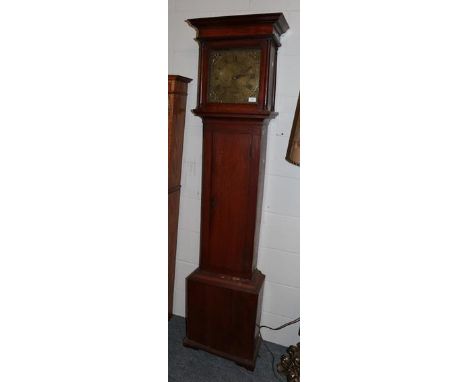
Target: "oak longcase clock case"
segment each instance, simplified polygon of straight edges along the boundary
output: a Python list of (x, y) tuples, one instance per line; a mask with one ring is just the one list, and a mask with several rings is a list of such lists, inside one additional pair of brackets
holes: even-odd
[(184, 345), (204, 350), (232, 360), (245, 367), (253, 370), (260, 343), (259, 328), (263, 287), (265, 277), (257, 268), (257, 256), (262, 204), (268, 121), (276, 116), (274, 109), (275, 98), (277, 50), (280, 45), (280, 37), (289, 27), (282, 13), (262, 14), (193, 19), (187, 21), (197, 30), (197, 39), (200, 44), (197, 107), (193, 112), (203, 119), (203, 156), (200, 257), (200, 265), (186, 280), (186, 304), (187, 334)]

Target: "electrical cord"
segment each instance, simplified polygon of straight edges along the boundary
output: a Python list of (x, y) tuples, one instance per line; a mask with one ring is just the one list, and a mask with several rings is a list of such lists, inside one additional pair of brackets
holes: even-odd
[(261, 332), (260, 335), (263, 344), (267, 350), (271, 355), (272, 359), (272, 370), (275, 377), (278, 381), (284, 382), (284, 380), (279, 377), (276, 370), (275, 365), (275, 357), (273, 353), (266, 344), (266, 342), (261, 335)]
[(259, 334), (265, 347), (272, 357), (272, 370), (275, 377), (278, 381), (284, 382), (284, 380), (279, 377), (276, 370), (275, 365), (275, 357), (273, 353), (266, 344), (266, 342), (263, 338), (261, 333), (261, 329), (264, 328), (268, 328), (266, 329), (277, 331), (275, 330), (280, 330), (288, 326), (296, 323), (300, 321), (300, 317), (296, 319), (286, 323), (276, 328), (274, 328), (264, 325), (259, 326), (257, 325), (259, 328)]
[(296, 323), (300, 321), (300, 317), (296, 319), (286, 323), (276, 328), (272, 328), (268, 326), (264, 325), (258, 327), (261, 329), (262, 328), (266, 328), (272, 330), (279, 330), (284, 328), (288, 326)]

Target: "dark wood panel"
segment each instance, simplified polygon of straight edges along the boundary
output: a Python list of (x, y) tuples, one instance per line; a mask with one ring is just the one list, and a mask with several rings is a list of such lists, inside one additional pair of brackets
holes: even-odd
[(176, 192), (169, 193), (168, 206), (168, 250), (169, 254), (168, 261), (168, 306), (169, 318), (172, 314), (174, 286), (175, 270), (176, 255), (177, 241), (178, 219), (179, 214), (180, 192), (179, 190), (174, 191)]
[(214, 270), (240, 275), (245, 274), (245, 265), (247, 248), (245, 228), (248, 224), (249, 187), (250, 163), (252, 136), (247, 134), (232, 134), (215, 131), (212, 135), (212, 151), (211, 170), (212, 178), (210, 186), (210, 226), (207, 268)]
[(259, 337), (258, 326), (261, 310), (258, 314), (259, 303), (262, 299), (264, 276), (257, 270), (252, 280), (239, 282), (234, 279), (228, 279), (221, 274), (216, 274), (198, 270), (191, 274), (187, 279), (187, 337), (185, 341), (185, 345), (199, 347), (198, 345), (205, 346), (204, 350), (227, 357), (248, 368), (253, 369), (258, 350)]
[(176, 88), (177, 92), (169, 93), (169, 122), (168, 139), (169, 143), (168, 150), (168, 184), (169, 188), (180, 185), (181, 172), (182, 156), (184, 140), (184, 133), (186, 109), (186, 102), (187, 96), (185, 92), (183, 92), (184, 88), (180, 89), (183, 85), (186, 91), (187, 84), (183, 82), (178, 84)]
[(180, 192), (180, 185), (185, 119), (185, 114), (187, 94), (187, 84), (192, 80), (181, 76), (169, 75), (168, 82), (168, 190), (169, 194), (168, 205), (168, 314), (170, 319), (172, 313), (176, 255)]

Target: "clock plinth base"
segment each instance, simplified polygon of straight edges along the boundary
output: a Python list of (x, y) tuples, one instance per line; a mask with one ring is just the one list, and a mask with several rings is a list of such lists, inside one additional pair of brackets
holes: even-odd
[(186, 321), (187, 335), (183, 342), (185, 346), (200, 349), (233, 361), (238, 364), (250, 370), (254, 370), (261, 340), (258, 326), (260, 322), (264, 280), (265, 276), (257, 270), (253, 273), (252, 280), (240, 279), (221, 274), (215, 274), (197, 269), (187, 277), (186, 314)]
[(254, 371), (256, 363), (256, 359), (258, 354), (261, 343), (260, 337), (257, 338), (256, 345), (256, 349), (252, 358), (253, 359), (243, 359), (224, 352), (219, 351), (210, 347), (197, 342), (193, 341), (186, 337), (185, 336), (183, 343), (184, 346), (189, 347), (196, 350), (202, 350), (220, 357), (230, 360), (234, 362), (238, 365), (245, 368), (250, 371)]

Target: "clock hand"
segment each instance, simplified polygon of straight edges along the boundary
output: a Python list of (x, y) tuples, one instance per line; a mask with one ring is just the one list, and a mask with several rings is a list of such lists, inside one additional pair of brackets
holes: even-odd
[(244, 74), (238, 74), (240, 75), (233, 76), (232, 79), (236, 80), (240, 78), (240, 77), (244, 77), (248, 75)]
[(239, 74), (232, 77), (235, 80), (241, 77), (246, 77), (248, 75), (247, 73), (250, 72), (252, 68), (253, 67), (250, 67), (244, 71), (248, 72), (243, 74)]

